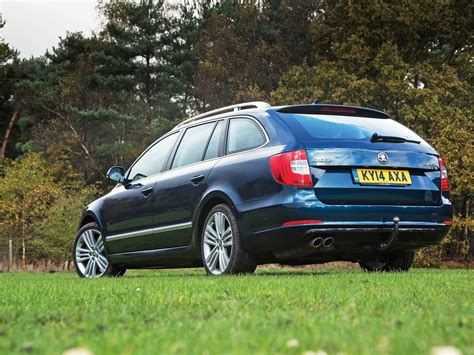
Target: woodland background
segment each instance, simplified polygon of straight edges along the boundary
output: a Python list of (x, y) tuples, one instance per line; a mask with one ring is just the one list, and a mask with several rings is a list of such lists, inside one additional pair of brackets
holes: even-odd
[(456, 215), (452, 232), (442, 246), (421, 251), (416, 258), (419, 266), (438, 266), (446, 260), (469, 263), (474, 253), (472, 206), (474, 168), (473, 125), (473, 85), (474, 3), (468, 0), (356, 1), (263, 0), (259, 1), (132, 1), (99, 1), (96, 7), (102, 18), (101, 30), (87, 38), (82, 33), (69, 33), (57, 46), (40, 57), (20, 59), (17, 51), (1, 39), (1, 29), (5, 24), (0, 22), (0, 135), (3, 139), (0, 155), (0, 270), (5, 268), (9, 240), (12, 244), (16, 268), (46, 260), (59, 263), (69, 260), (71, 245), (83, 206), (110, 189), (105, 180), (105, 170), (112, 165), (128, 166), (145, 147), (180, 121), (194, 114), (236, 102), (263, 100), (275, 104), (311, 103), (316, 98), (325, 103), (362, 105), (386, 111), (396, 120), (413, 129), (437, 149), (447, 163)]

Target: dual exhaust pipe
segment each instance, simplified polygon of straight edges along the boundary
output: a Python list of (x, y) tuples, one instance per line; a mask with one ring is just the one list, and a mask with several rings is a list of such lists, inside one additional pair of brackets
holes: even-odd
[(309, 246), (315, 249), (321, 248), (321, 247), (325, 248), (329, 248), (333, 245), (335, 241), (333, 237), (328, 237), (324, 238), (320, 237), (316, 237), (310, 241)]
[(328, 249), (333, 246), (334, 242), (335, 242), (334, 237), (316, 237), (307, 244), (292, 248), (283, 250), (278, 250), (273, 252), (274, 256), (279, 259), (289, 259), (297, 257), (302, 257), (313, 254), (315, 251), (315, 249)]

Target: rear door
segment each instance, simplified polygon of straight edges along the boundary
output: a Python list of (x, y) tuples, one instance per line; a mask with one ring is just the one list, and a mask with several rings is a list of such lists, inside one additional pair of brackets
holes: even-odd
[[(438, 205), (440, 201), (440, 176), (438, 159), (434, 150), (418, 136), (409, 129), (390, 119), (346, 116), (292, 114), (286, 120), (305, 144), (315, 186), (315, 194), (324, 204), (351, 205)], [(371, 140), (375, 132), (380, 136), (400, 138), (398, 143), (391, 141)]]
[(156, 188), (156, 198), (154, 207), (155, 213), (155, 223), (158, 233), (156, 237), (156, 248), (165, 248), (189, 245), (192, 237), (192, 221), (194, 212), (207, 186), (207, 179), (212, 168), (217, 163), (217, 159), (220, 155), (224, 129), (224, 121), (220, 120), (193, 126), (186, 129), (176, 150), (168, 171), (164, 172), (157, 181)]

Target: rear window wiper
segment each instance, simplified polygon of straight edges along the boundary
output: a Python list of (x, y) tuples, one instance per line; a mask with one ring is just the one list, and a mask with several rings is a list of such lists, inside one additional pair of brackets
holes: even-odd
[(421, 142), (419, 141), (406, 139), (402, 137), (380, 135), (376, 133), (374, 133), (369, 141), (373, 143), (380, 142), (384, 142), (401, 143), (405, 143), (405, 142), (409, 143), (420, 144)]

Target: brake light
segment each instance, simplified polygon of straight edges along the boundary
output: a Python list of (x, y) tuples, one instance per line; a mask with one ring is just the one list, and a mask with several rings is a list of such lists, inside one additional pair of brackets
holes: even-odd
[(321, 106), (320, 111), (324, 112), (343, 113), (349, 113), (354, 114), (356, 113), (356, 109), (352, 108), (342, 107), (322, 107)]
[(449, 183), (447, 169), (442, 158), (439, 158), (439, 162), (441, 178), (441, 191), (448, 191), (449, 189)]
[(312, 187), (313, 185), (306, 153), (306, 150), (300, 150), (283, 153), (270, 157), (270, 168), (273, 176), (276, 181), (281, 184), (304, 187)]

